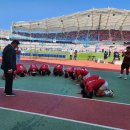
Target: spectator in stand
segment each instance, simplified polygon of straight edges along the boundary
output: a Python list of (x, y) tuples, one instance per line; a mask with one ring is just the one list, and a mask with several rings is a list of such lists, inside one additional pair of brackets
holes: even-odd
[(122, 56), (124, 57), (121, 67), (121, 69), (120, 76), (118, 77), (122, 78), (124, 71), (124, 69), (126, 69), (126, 73), (124, 77), (125, 81), (126, 80), (129, 73), (130, 63), (130, 47), (129, 45), (126, 49), (126, 52), (123, 52)]
[(77, 50), (75, 50), (74, 55), (74, 60), (77, 60)]

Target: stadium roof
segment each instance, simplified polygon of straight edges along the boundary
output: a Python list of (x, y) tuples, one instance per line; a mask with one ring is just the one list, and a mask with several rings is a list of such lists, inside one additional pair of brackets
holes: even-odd
[(12, 28), (13, 31), (19, 30), (24, 31), (28, 31), (33, 32), (37, 31), (48, 32), (67, 32), (71, 31), (88, 30), (107, 30), (111, 29), (120, 30), (129, 30), (130, 32), (130, 10), (124, 10), (112, 8), (104, 8), (100, 9), (93, 9), (82, 12), (75, 13), (70, 15), (63, 16), (51, 18), (49, 19), (45, 19), (37, 21), (31, 21), (19, 22), (13, 23)]

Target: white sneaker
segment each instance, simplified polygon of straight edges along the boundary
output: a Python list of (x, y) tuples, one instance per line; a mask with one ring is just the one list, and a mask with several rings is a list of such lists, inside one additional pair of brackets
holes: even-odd
[(124, 80), (127, 80), (127, 75), (125, 74), (124, 76)]
[(122, 75), (120, 75), (116, 77), (121, 78), (122, 78)]
[(127, 80), (127, 77), (124, 77), (124, 80)]
[(111, 89), (110, 92), (109, 96), (111, 97), (114, 97), (113, 91)]

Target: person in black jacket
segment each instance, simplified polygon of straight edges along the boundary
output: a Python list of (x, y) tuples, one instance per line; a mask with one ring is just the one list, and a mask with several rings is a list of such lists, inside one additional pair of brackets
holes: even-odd
[(104, 62), (106, 65), (107, 61), (106, 61), (108, 57), (108, 52), (106, 50), (104, 53)]
[(5, 92), (6, 96), (14, 96), (16, 95), (12, 92), (13, 78), (13, 74), (16, 69), (16, 53), (15, 48), (19, 45), (19, 41), (18, 40), (14, 40), (10, 43), (12, 44), (9, 44), (5, 47), (3, 51), (2, 60), (1, 69), (3, 69), (5, 77)]

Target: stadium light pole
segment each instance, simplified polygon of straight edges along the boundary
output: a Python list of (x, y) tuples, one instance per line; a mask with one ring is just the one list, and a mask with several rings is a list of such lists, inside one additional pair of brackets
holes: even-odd
[[(13, 22), (12, 20), (10, 30), (12, 36), (13, 32)], [(10, 42), (10, 37), (9, 40)]]
[(13, 23), (12, 21), (10, 29), (12, 35), (13, 29)]

